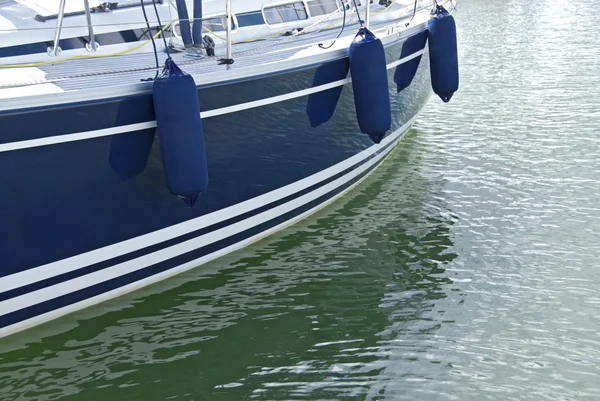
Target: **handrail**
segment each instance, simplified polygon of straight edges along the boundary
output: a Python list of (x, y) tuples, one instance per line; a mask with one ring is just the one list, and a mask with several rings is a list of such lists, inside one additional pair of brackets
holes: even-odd
[[(93, 13), (106, 12), (131, 8), (139, 7), (141, 5), (138, 3), (125, 4), (111, 3), (107, 3), (105, 2), (96, 7), (92, 7), (91, 10)], [(58, 18), (59, 14), (56, 14), (45, 16), (38, 14), (35, 16), (35, 20), (42, 23), (51, 20)], [(64, 13), (64, 17), (80, 16), (85, 14), (85, 11), (75, 11), (71, 12)], [(150, 0), (144, 0), (144, 5), (152, 5), (154, 1)], [(163, 4), (165, 0), (155, 0), (157, 4)]]
[(53, 47), (48, 47), (47, 52), (52, 57), (59, 55), (62, 51), (59, 46), (60, 36), (62, 28), (65, 10), (66, 0), (61, 0), (59, 8), (56, 31), (55, 34)]

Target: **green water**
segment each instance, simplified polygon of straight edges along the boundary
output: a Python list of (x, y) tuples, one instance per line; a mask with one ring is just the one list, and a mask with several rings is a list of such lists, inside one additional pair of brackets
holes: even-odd
[(600, 29), (592, 0), (512, 1), (460, 0), (458, 16), (462, 88), (448, 106), (433, 97), (414, 128), (389, 160), (370, 178), (342, 200), (309, 219), (258, 244), (153, 287), (0, 341), (0, 400), (467, 400), (600, 400), (600, 137)]

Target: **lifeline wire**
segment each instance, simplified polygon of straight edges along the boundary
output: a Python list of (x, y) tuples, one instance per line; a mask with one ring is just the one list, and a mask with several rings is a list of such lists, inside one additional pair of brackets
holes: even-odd
[(410, 24), (410, 23), (415, 17), (417, 9), (417, 6), (418, 0), (415, 0), (414, 6), (413, 15), (409, 21), (404, 25), (407, 26)]
[[(358, 8), (356, 1), (357, 0), (353, 0), (353, 1), (359, 22), (362, 25), (360, 26), (364, 26), (364, 22), (360, 16)], [(366, 0), (369, 1), (371, 0)]]
[[(154, 51), (155, 58), (156, 64), (156, 73), (155, 77), (158, 77), (158, 72), (160, 68), (158, 54), (154, 38), (151, 34), (152, 43)], [(148, 20), (145, 8), (144, 0), (140, 0), (141, 6), (146, 24), (148, 29), (149, 34), (151, 31), (149, 20)]]
[(320, 42), (318, 46), (322, 49), (328, 49), (332, 47), (336, 42), (342, 34), (345, 28), (346, 22), (346, 5), (344, 4), (342, 4), (343, 12), (343, 24), (341, 30), (337, 36), (330, 45), (326, 47), (321, 43)]
[[(157, 9), (156, 2), (155, 0), (151, 0), (153, 1), (153, 5), (157, 19), (159, 26), (158, 25), (159, 30), (162, 30), (162, 23), (160, 19), (159, 13)], [(167, 44), (166, 38), (163, 31), (162, 38), (165, 46), (165, 50), (167, 54), (168, 59), (171, 59), (169, 48)]]

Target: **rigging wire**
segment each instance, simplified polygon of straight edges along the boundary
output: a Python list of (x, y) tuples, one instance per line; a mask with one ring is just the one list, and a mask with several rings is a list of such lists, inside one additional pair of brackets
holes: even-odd
[[(60, 59), (29, 63), (11, 64), (0, 64), (0, 69), (23, 68), (44, 66), (74, 60), (96, 59), (114, 57), (132, 53), (144, 47), (152, 41), (149, 39), (136, 46), (122, 51), (106, 54), (84, 55), (78, 55)], [(167, 29), (171, 26), (172, 23), (170, 23), (164, 26), (162, 31), (159, 30), (153, 37), (156, 38)]]
[(346, 24), (346, 19), (347, 15), (346, 10), (346, 5), (342, 3), (343, 13), (343, 22), (342, 27), (336, 38), (335, 38), (329, 46), (324, 46), (323, 43), (319, 43), (319, 48), (324, 49), (330, 49), (336, 42), (341, 36), (345, 28)]
[[(360, 16), (360, 15), (357, 3), (356, 4), (356, 0), (352, 0), (354, 4), (355, 9), (359, 22), (362, 28), (363, 26), (364, 28), (364, 22)], [(366, 0), (369, 1), (371, 0)]]
[[(12, 28), (4, 28), (0, 29), (0, 32), (38, 31), (49, 30), (53, 31), (57, 28), (53, 26), (43, 27), (39, 27), (35, 27), (19, 28), (18, 29)], [(101, 24), (103, 23), (95, 23), (93, 27), (127, 26), (141, 24), (145, 24), (145, 21), (131, 21), (127, 22), (116, 22)], [(263, 16), (263, 11), (256, 11), (244, 12), (236, 15), (247, 16)], [(88, 24), (84, 25), (76, 25), (64, 26), (62, 30), (73, 29), (87, 28)], [(170, 18), (171, 23), (181, 22), (182, 20), (175, 18), (176, 19)], [(321, 3), (324, 5), (330, 4), (337, 5), (335, 1)], [(203, 20), (210, 20), (220, 17), (218, 16), (213, 16), (206, 18)], [(305, 11), (305, 8), (292, 8), (296, 11)], [(159, 21), (153, 20), (149, 20), (152, 25), (156, 24)], [(322, 16), (321, 15), (312, 15), (313, 20)], [(334, 14), (340, 11), (339, 7), (338, 9), (330, 14)], [(171, 8), (169, 8), (169, 14), (171, 14)], [(173, 4), (170, 0), (169, 3)]]
[[(346, 8), (348, 3), (344, 4), (342, 4), (343, 12), (344, 12), (343, 17), (343, 22), (342, 27), (338, 35), (337, 36), (329, 46), (324, 46), (322, 42), (318, 46), (322, 49), (330, 49), (336, 42), (341, 36), (344, 31), (346, 25), (346, 21), (347, 15)], [(361, 18), (356, 0), (352, 0), (352, 2), (353, 2), (358, 19), (358, 21), (361, 27), (364, 27), (364, 22)]]
[[(158, 52), (154, 36), (151, 36), (151, 39), (153, 47), (156, 65), (155, 79), (159, 74), (160, 66)], [(156, 1), (152, 0), (153, 5), (157, 19), (158, 23), (159, 33), (163, 31), (162, 22), (161, 22), (158, 10), (156, 6)], [(149, 33), (151, 29), (149, 21), (146, 12), (144, 0), (140, 0), (143, 13)], [(167, 60), (170, 60), (171, 58), (165, 36), (163, 33), (162, 38), (165, 46), (165, 50), (167, 54)]]
[[(6, 64), (0, 64), (0, 69), (38, 67), (73, 60), (78, 60), (113, 57), (132, 53), (142, 48), (151, 42), (156, 49), (154, 39), (158, 38), (159, 35), (163, 34), (163, 40), (166, 42), (165, 32), (179, 20), (175, 19), (164, 26), (161, 26), (157, 33), (147, 40), (132, 48), (117, 52), (107, 54), (89, 55), (78, 55), (64, 58), (32, 63)], [(344, 30), (347, 18), (346, 11), (347, 3), (341, 7), (325, 16), (325, 17), (308, 26), (291, 36), (287, 36), (284, 38), (278, 37), (279, 41), (302, 35), (308, 34), (311, 29), (323, 24), (338, 13), (342, 7), (344, 11), (344, 17), (339, 19), (331, 24), (317, 30), (328, 29), (339, 22), (343, 23), (342, 30), (331, 45), (326, 48), (322, 43), (318, 46), (323, 49), (331, 48), (335, 42), (340, 37)], [(237, 43), (248, 43), (265, 39), (272, 36), (277, 38), (282, 32), (277, 32), (258, 38), (254, 38)], [(103, 24), (96, 24), (96, 26), (109, 26), (130, 25), (144, 22), (134, 22)], [(20, 29), (17, 31), (42, 30), (55, 28), (44, 28), (26, 28)], [(393, 1), (385, 9), (373, 15), (382, 14), (390, 9)], [(218, 34), (205, 27), (202, 28), (217, 37), (221, 37)], [(144, 8), (142, 7), (144, 11), (145, 22), (148, 27), (149, 21)], [(250, 50), (240, 53), (243, 54), (262, 49), (261, 48)], [(83, 26), (73, 26), (64, 28), (84, 28), (88, 25)], [(5, 31), (10, 31), (14, 33), (15, 29), (6, 30), (0, 28), (0, 32)], [(251, 12), (243, 14), (262, 14), (262, 12)], [(274, 45), (275, 43), (262, 47), (265, 48)], [(158, 21), (150, 21), (154, 24)], [(157, 7), (155, 1), (153, 6)], [(157, 67), (158, 72), (161, 67)], [(154, 55), (157, 56), (157, 50)], [(166, 48), (168, 53), (168, 46)]]
[(415, 0), (413, 14), (411, 18), (408, 22), (405, 23), (405, 26), (409, 27), (408, 26), (412, 21), (415, 17), (417, 12), (417, 6), (418, 0)]
[[(151, 39), (154, 51), (156, 66), (156, 73), (155, 78), (158, 77), (158, 72), (160, 67), (157, 49), (154, 37), (152, 35)], [(145, 5), (144, 0), (140, 0), (141, 6), (146, 24), (149, 32), (151, 31), (150, 23), (149, 22), (145, 8)]]
[[(156, 0), (151, 0), (153, 1), (153, 5), (157, 19), (158, 23), (158, 27), (161, 32), (162, 30), (162, 23), (159, 14), (156, 4)], [(165, 35), (163, 33), (162, 37), (167, 55), (168, 59), (172, 59), (171, 58), (168, 45), (166, 39)]]

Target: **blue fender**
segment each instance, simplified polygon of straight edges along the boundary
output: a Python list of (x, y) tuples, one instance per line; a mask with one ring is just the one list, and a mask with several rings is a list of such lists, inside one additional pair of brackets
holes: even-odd
[(456, 26), (453, 16), (448, 13), (443, 7), (438, 6), (428, 24), (429, 50), (430, 56), (431, 78), (433, 90), (445, 103), (449, 102), (454, 93), (459, 89), (459, 74), (457, 44)]
[(386, 57), (382, 42), (365, 27), (361, 27), (349, 49), (350, 69), (352, 80), (357, 117), (361, 131), (373, 138), (377, 138), (376, 142), (379, 142), (391, 127), (391, 107), (388, 83)]
[(162, 73), (155, 79), (153, 87), (153, 99), (158, 129), (164, 171), (168, 189), (173, 194), (185, 199), (189, 206), (193, 206), (198, 195), (206, 190), (208, 185), (208, 172), (205, 146), (197, 90), (193, 77), (180, 70), (173, 60), (168, 58)]

